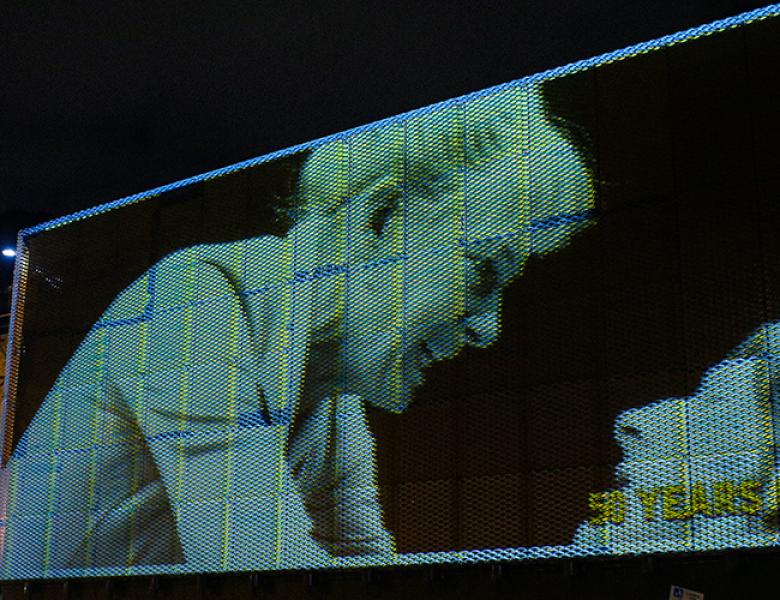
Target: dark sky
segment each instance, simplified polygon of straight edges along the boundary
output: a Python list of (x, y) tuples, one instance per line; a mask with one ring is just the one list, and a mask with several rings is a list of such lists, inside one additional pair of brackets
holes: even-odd
[(210, 2), (68, 2), (7, 0), (0, 5), (0, 241), (8, 241), (15, 229), (255, 156), (549, 68), (768, 4), (760, 0), (592, 0), (488, 2), (343, 0), (334, 2), (257, 1)]

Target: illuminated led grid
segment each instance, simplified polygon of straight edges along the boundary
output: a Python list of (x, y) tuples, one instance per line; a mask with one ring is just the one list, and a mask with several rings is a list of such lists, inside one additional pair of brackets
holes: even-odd
[[(599, 166), (550, 109), (550, 81), (778, 16), (780, 5), (773, 6), (534, 76), (147, 192), (26, 230), (20, 236), (8, 398), (4, 406), (5, 446), (10, 453), (0, 487), (5, 497), (2, 570), (4, 579), (390, 565), (688, 551), (776, 545), (775, 398), (778, 328), (770, 320), (716, 362), (687, 358), (704, 372), (686, 396), (656, 398), (618, 414), (613, 431), (577, 406), (637, 386), (629, 381), (648, 373), (542, 380), (531, 391), (537, 403), (523, 413), (517, 388), (492, 386), (490, 368), (465, 377), (484, 377), (485, 386), (466, 403), (455, 402), (456, 384), (428, 404), (417, 400), (428, 373), (457, 358), (463, 366), (507, 337), (521, 362), (526, 342), (505, 331), (504, 314), (514, 323), (525, 307), (506, 304), (507, 288), (584, 246), (576, 244), (610, 216), (598, 202)], [(67, 287), (73, 270), (54, 252), (36, 254), (37, 245), (65, 248), (69, 234), (131, 207), (156, 206), (153, 245), (203, 219), (211, 201), (244, 193), (254, 202), (277, 203), (269, 233), (210, 243), (187, 243), (149, 261), (86, 328), (67, 332), (79, 342), (12, 449), (14, 404), (26, 365), (20, 353), (54, 338), (34, 299)], [(528, 427), (524, 439), (561, 426), (572, 438), (613, 434), (622, 451), (619, 462), (605, 456), (587, 463), (561, 449), (549, 456), (542, 445), (481, 451), (506, 423), (478, 423), (481, 402), (493, 403)], [(289, 193), (253, 198), (254, 174), (278, 164), (295, 173)], [(587, 495), (578, 527), (563, 541), (556, 501), (568, 487)], [(452, 420), (452, 441), (429, 441), (430, 457), (413, 451), (442, 420)], [(84, 289), (115, 276), (106, 265), (83, 265)], [(511, 512), (521, 497), (532, 497), (525, 515)], [(535, 321), (556, 307), (539, 305), (528, 311)], [(491, 466), (515, 452), (513, 469)], [(457, 531), (448, 523), (452, 504), (457, 504)], [(595, 488), (615, 474), (617, 485)]]

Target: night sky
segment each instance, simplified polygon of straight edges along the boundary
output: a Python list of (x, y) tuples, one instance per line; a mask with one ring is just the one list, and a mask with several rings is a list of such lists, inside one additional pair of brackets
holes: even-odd
[[(0, 245), (11, 243), (18, 228), (468, 92), (769, 4), (760, 0), (663, 0), (636, 2), (621, 0), (517, 0), (513, 2), (376, 1), (180, 3), (156, 2), (23, 2), (13, 0), (0, 7)], [(0, 273), (5, 281), (10, 261), (4, 260)]]

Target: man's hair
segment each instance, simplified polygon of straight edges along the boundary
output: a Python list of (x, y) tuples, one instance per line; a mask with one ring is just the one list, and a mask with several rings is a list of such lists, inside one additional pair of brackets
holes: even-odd
[(306, 215), (331, 212), (382, 178), (390, 178), (395, 185), (432, 181), (444, 173), (459, 169), (476, 168), (481, 164), (524, 152), (524, 146), (533, 142), (529, 130), (545, 118), (542, 95), (537, 85), (515, 85), (481, 97), (455, 101), (423, 114), (403, 117), (367, 131), (354, 133), (326, 143), (314, 149), (303, 166), (291, 205), (291, 221), (296, 222)]

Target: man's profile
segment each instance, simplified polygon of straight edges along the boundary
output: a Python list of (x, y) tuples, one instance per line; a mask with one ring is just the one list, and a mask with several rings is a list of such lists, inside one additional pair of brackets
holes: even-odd
[(303, 166), (288, 212), (294, 224), (285, 237), (262, 236), (229, 243), (192, 246), (165, 257), (119, 294), (91, 330), (56, 381), (11, 458), (5, 569), (13, 577), (49, 575), (70, 568), (183, 564), (189, 569), (266, 568), (290, 562), (291, 553), (303, 553), (302, 562), (394, 553), (393, 537), (384, 524), (376, 483), (375, 444), (365, 415), (365, 403), (396, 413), (406, 409), (430, 364), (454, 357), (464, 346), (485, 347), (499, 337), (502, 290), (521, 273), (528, 257), (558, 250), (593, 217), (593, 192), (590, 176), (577, 151), (549, 121), (537, 86), (517, 86), (326, 142), (313, 150)]

